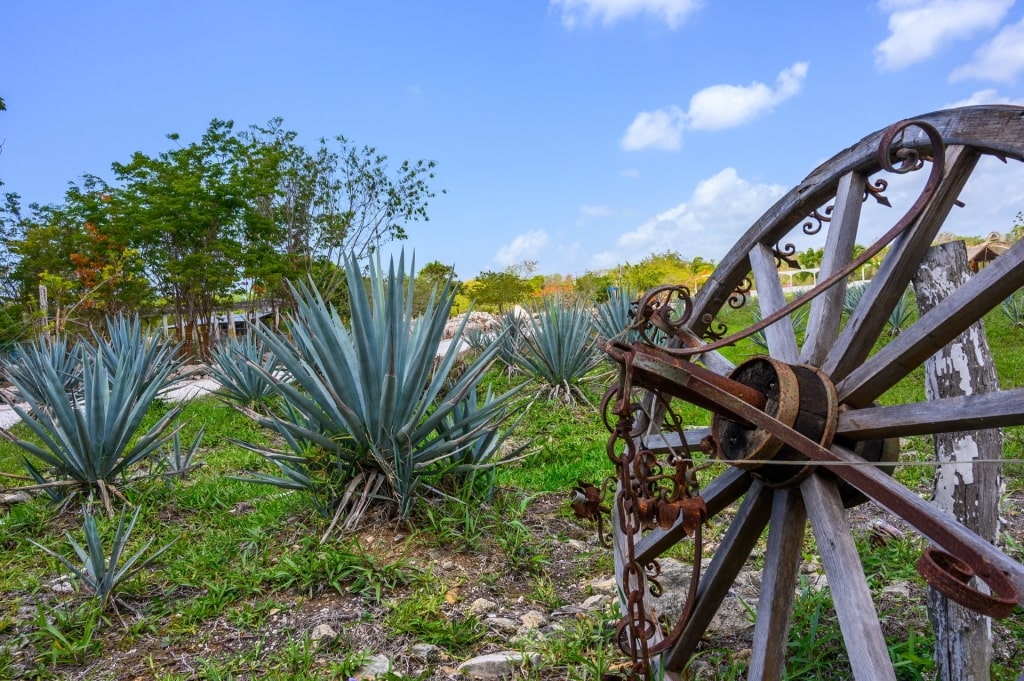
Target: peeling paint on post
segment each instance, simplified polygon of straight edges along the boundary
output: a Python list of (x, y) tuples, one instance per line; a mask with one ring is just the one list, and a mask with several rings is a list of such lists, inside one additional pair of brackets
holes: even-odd
[[(935, 436), (936, 460), (946, 463), (936, 468), (933, 502), (982, 537), (994, 543), (998, 535), (998, 505), (1001, 489), (1001, 468), (998, 463), (977, 464), (976, 459), (992, 460), (1002, 458), (1003, 433), (998, 429), (939, 434)], [(929, 587), (928, 611), (936, 636), (936, 681), (984, 681), (990, 678), (991, 654), (991, 620), (951, 601)], [(966, 330), (925, 362), (927, 399), (964, 396), (998, 389), (998, 380), (983, 325), (979, 322)], [(965, 246), (962, 241), (954, 241), (930, 248), (913, 282), (919, 310), (922, 316), (970, 277)]]

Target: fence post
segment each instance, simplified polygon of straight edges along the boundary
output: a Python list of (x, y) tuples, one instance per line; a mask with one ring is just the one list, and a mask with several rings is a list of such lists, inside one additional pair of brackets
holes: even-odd
[[(939, 463), (934, 478), (933, 503), (987, 540), (995, 543), (998, 532), (998, 506), (1001, 484), (1001, 466), (997, 463), (973, 463), (974, 458), (989, 461), (1002, 458), (1003, 433), (999, 428), (934, 435), (936, 459)], [(961, 606), (928, 587), (928, 610), (935, 634), (936, 681), (984, 681), (990, 678), (992, 648), (990, 619)], [(998, 379), (983, 326), (979, 320), (925, 362), (926, 399), (955, 397), (998, 390)], [(969, 278), (966, 248), (961, 240), (931, 247), (913, 281), (920, 314), (924, 314)]]

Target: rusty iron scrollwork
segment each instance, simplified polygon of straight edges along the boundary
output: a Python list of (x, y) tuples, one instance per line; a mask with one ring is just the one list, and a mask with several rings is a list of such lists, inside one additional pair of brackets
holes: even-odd
[[(644, 447), (634, 417), (643, 406), (631, 401), (632, 383), (632, 361), (628, 358), (620, 372), (618, 383), (609, 389), (602, 400), (601, 413), (611, 434), (607, 443), (607, 454), (616, 469), (615, 524), (613, 531), (625, 548), (619, 578), (623, 596), (622, 617), (617, 625), (615, 639), (619, 647), (632, 661), (627, 677), (633, 681), (655, 679), (656, 666), (651, 661), (677, 641), (689, 616), (699, 580), (702, 548), (701, 526), (706, 520), (706, 508), (697, 486), (694, 463), (682, 437), (682, 451), (671, 452), (663, 463), (653, 451)], [(660, 566), (656, 560), (642, 565), (634, 551), (643, 531), (659, 528), (668, 529), (678, 524), (694, 539), (694, 563), (689, 595), (679, 620), (669, 633), (665, 631), (655, 612), (646, 606), (645, 591), (655, 597), (661, 594)], [(602, 495), (594, 487), (582, 484), (574, 493), (574, 506), (599, 519), (608, 509), (602, 503)], [(639, 306), (649, 323), (637, 322), (642, 327), (648, 323), (661, 330), (672, 327), (675, 314), (664, 312), (666, 298), (660, 297), (660, 304)], [(669, 410), (666, 423), (678, 429), (681, 419)], [(631, 345), (619, 344), (631, 359)], [(648, 304), (656, 298), (647, 297)]]

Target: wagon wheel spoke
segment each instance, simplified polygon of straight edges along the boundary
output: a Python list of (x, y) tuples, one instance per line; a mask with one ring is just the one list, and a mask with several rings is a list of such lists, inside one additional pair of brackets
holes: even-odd
[[(712, 520), (716, 515), (728, 507), (746, 493), (752, 482), (751, 476), (738, 468), (729, 468), (713, 480), (702, 492), (702, 496), (707, 506), (708, 520)], [(636, 543), (635, 554), (638, 562), (645, 563), (656, 558), (686, 536), (681, 517), (668, 531), (657, 527)]]
[[(866, 179), (861, 173), (849, 172), (840, 179), (819, 273), (819, 281), (826, 280), (852, 260), (865, 189)], [(842, 280), (813, 301), (810, 305), (804, 344), (801, 350), (800, 361), (817, 366), (834, 343), (838, 335), (846, 289), (846, 281)]]
[(895, 674), (872, 600), (871, 592), (866, 580), (852, 536), (844, 514), (842, 504), (836, 483), (813, 474), (802, 483), (800, 488), (826, 574), (854, 677), (861, 681), (895, 681)]
[[(863, 464), (864, 460), (844, 447), (833, 445), (831, 450), (854, 470), (860, 480), (853, 480), (852, 484), (894, 515), (903, 519), (922, 535), (947, 551), (955, 552), (958, 547), (947, 543), (950, 539), (967, 547), (1007, 574), (1020, 594), (1024, 594), (1024, 566), (1012, 559), (999, 549), (958, 522), (953, 521), (950, 516), (898, 482), (877, 467)], [(850, 472), (845, 476), (850, 482)]]
[(691, 615), (679, 639), (665, 654), (663, 662), (666, 669), (679, 671), (691, 657), (696, 647), (762, 533), (769, 520), (773, 491), (759, 482), (754, 482), (737, 511), (736, 517), (729, 526), (707, 569), (702, 576)]
[(976, 164), (979, 157), (978, 151), (961, 147), (950, 147), (947, 151), (946, 171), (927, 206), (912, 225), (894, 242), (889, 253), (882, 262), (878, 272), (866, 289), (857, 307), (821, 365), (823, 370), (835, 381), (839, 381), (864, 361), (882, 334), (890, 313), (904, 294), (923, 256), (939, 231)]
[(845, 411), (839, 414), (837, 426), (837, 436), (853, 441), (935, 434), (940, 433), (1024, 425), (1024, 388), (980, 393), (962, 397), (953, 397), (891, 406), (871, 407), (862, 409)]
[[(770, 249), (763, 244), (757, 244), (750, 252), (749, 257), (751, 266), (758, 289), (758, 301), (763, 319), (787, 305), (779, 277), (774, 255)], [(788, 362), (796, 362), (798, 355), (798, 351), (791, 316), (786, 316), (765, 328), (764, 333), (770, 355)]]
[(1024, 244), (1019, 243), (998, 258), (920, 318), (916, 323), (837, 383), (836, 387), (841, 401), (857, 405), (868, 404), (901, 379), (926, 359), (1014, 292), (1019, 286), (1024, 270)]
[(782, 678), (790, 626), (806, 522), (806, 512), (801, 496), (788, 490), (777, 490), (774, 495), (757, 615), (753, 639), (751, 661), (747, 678), (751, 681), (769, 681)]

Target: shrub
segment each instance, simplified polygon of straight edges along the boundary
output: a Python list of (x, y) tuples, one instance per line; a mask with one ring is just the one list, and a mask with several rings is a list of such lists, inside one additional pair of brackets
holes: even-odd
[(273, 384), (275, 380), (282, 380), (286, 377), (279, 367), (279, 363), (275, 354), (267, 349), (261, 339), (255, 334), (249, 333), (239, 339), (231, 340), (214, 348), (211, 352), (210, 375), (221, 385), (215, 394), (229, 401), (250, 409), (254, 409), (267, 405), (276, 392)]
[(582, 390), (583, 379), (603, 360), (603, 355), (599, 353), (590, 310), (581, 302), (565, 300), (558, 295), (545, 299), (532, 309), (528, 331), (522, 335), (521, 343), (515, 350), (511, 360), (539, 384), (539, 392), (568, 403), (578, 400), (588, 402)]
[[(65, 391), (66, 375), (50, 363), (40, 362), (32, 386), (17, 373), (8, 374), (17, 391), (25, 400), (25, 406), (16, 404), (12, 407), (40, 442), (19, 439), (6, 430), (3, 435), (51, 469), (52, 473), (91, 494), (97, 490), (110, 512), (108, 487), (133, 465), (154, 455), (174, 434), (165, 432), (181, 411), (180, 406), (171, 409), (144, 433), (136, 437), (144, 417), (176, 366), (176, 362), (166, 359), (170, 348), (158, 349), (153, 345), (108, 354), (106, 347), (89, 348), (84, 345), (78, 353), (80, 386), (73, 401)], [(31, 475), (41, 484), (46, 477), (27, 459), (23, 461)], [(109, 360), (116, 360), (116, 366), (108, 367)], [(153, 364), (141, 366), (148, 358)]]
[[(421, 316), (412, 318), (413, 277), (405, 274), (404, 255), (384, 273), (379, 263), (371, 263), (365, 286), (356, 259), (349, 258), (347, 269), (351, 322), (347, 325), (312, 285), (291, 287), (296, 305), (287, 322), (290, 338), (261, 325), (255, 331), (294, 381), (273, 383), (285, 406), (279, 415), (262, 417), (259, 422), (279, 433), (288, 445), (286, 452), (239, 442), (274, 463), (282, 475), (253, 474), (247, 479), (309, 492), (322, 513), (334, 512), (334, 523), (347, 511), (356, 520), (370, 497), (387, 499), (402, 520), (407, 519), (417, 497), (435, 488), (431, 481), (466, 464), (465, 452), (496, 432), (509, 415), (506, 405), (512, 392), (476, 404), (476, 388), (498, 349), (497, 341), (484, 349), (456, 380), (449, 380), (457, 361), (464, 324), (458, 328), (444, 356), (436, 360), (456, 290), (451, 281), (432, 294)], [(492, 462), (476, 461), (473, 466), (488, 465)]]

